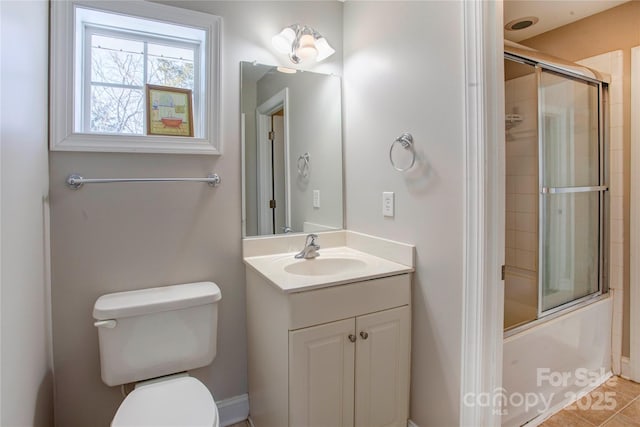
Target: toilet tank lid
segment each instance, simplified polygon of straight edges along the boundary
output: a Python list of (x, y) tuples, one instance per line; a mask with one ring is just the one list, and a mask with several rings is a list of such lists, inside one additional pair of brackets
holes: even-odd
[(97, 320), (115, 319), (153, 313), (193, 307), (218, 302), (221, 298), (221, 292), (218, 286), (212, 282), (199, 282), (195, 283), (181, 284), (108, 294), (98, 298), (94, 304), (93, 317)]

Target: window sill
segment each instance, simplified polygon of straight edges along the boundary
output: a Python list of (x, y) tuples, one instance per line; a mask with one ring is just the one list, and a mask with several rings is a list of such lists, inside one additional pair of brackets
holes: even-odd
[(212, 145), (208, 140), (204, 138), (137, 135), (107, 135), (74, 133), (57, 142), (52, 141), (50, 151), (112, 152), (131, 153), (156, 153), (179, 154), (198, 154), (221, 155), (220, 150)]

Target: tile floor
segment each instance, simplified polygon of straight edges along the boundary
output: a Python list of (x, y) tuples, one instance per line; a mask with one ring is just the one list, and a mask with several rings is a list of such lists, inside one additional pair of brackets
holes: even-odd
[(542, 427), (590, 427), (595, 426), (618, 427), (630, 427), (635, 426), (640, 427), (640, 384), (614, 376), (589, 394), (551, 417), (541, 424)]

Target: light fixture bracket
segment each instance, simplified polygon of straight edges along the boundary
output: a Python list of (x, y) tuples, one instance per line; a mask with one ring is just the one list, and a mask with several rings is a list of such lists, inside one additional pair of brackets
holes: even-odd
[(291, 50), (289, 53), (289, 58), (293, 64), (299, 64), (303, 60), (298, 56), (297, 52), (300, 47), (300, 43), (302, 36), (306, 34), (310, 34), (310, 27), (295, 24), (295, 28), (296, 36), (291, 46)]

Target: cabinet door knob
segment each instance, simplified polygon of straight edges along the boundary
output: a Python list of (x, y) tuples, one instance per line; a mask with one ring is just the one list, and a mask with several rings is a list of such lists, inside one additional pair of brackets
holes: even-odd
[(349, 341), (354, 342), (355, 342), (357, 338), (356, 335), (352, 334), (349, 334), (348, 337)]
[(362, 338), (362, 339), (366, 340), (368, 337), (368, 333), (364, 331), (362, 331), (361, 330), (360, 335)]

